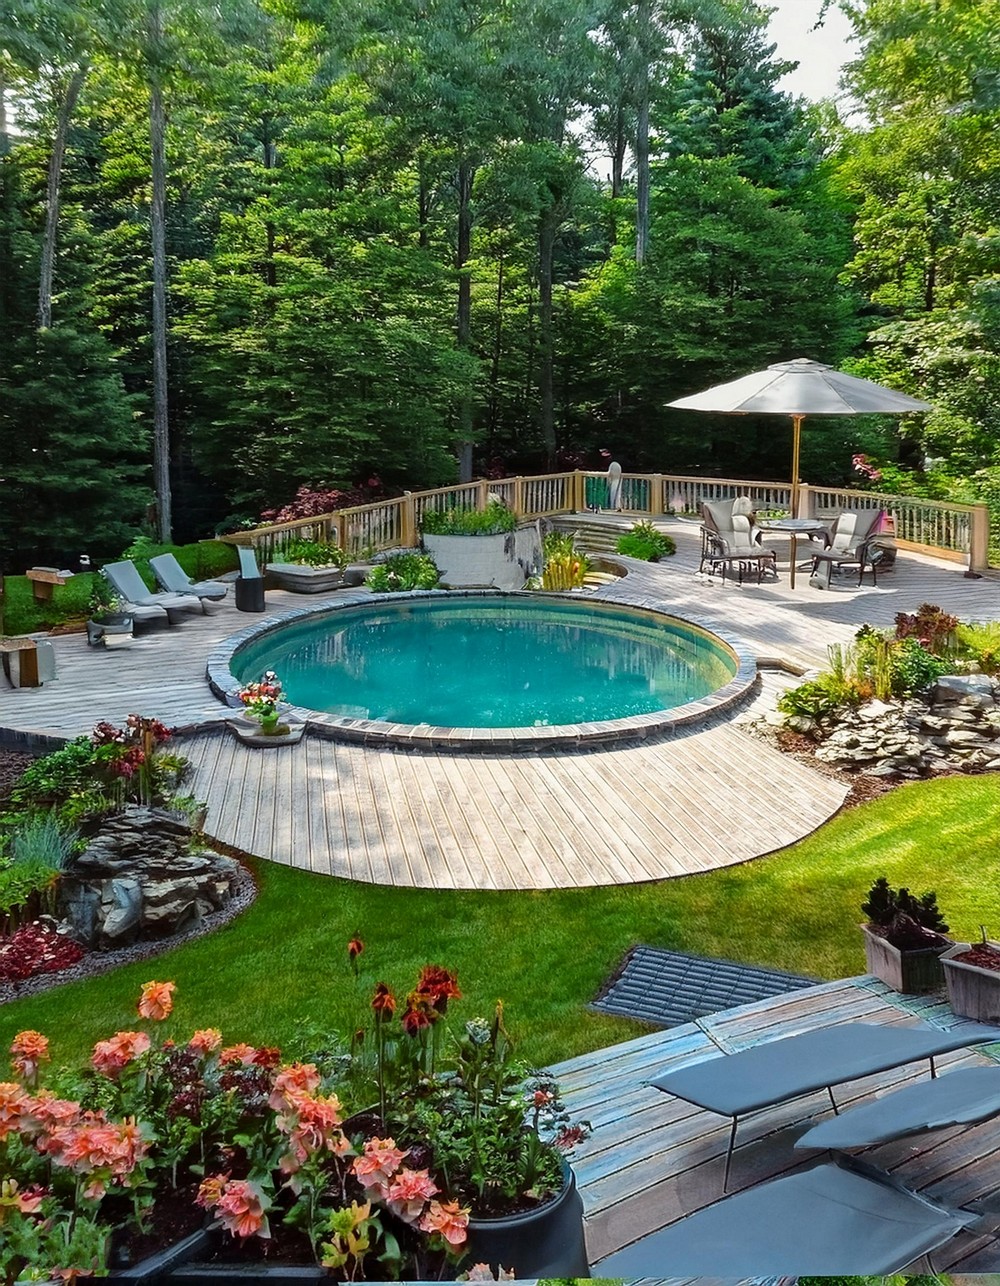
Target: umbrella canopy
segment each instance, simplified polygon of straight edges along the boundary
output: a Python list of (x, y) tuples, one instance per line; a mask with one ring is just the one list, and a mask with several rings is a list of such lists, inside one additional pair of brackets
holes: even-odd
[(802, 358), (774, 364), (763, 370), (669, 403), (673, 408), (732, 414), (789, 414), (793, 421), (792, 512), (796, 512), (799, 484), (799, 447), (801, 423), (805, 415), (850, 415), (868, 413), (897, 413), (931, 410), (930, 404), (870, 381), (847, 375), (819, 362)]

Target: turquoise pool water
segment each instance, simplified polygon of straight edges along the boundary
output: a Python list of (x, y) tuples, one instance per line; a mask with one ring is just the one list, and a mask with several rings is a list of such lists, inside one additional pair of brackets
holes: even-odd
[(256, 680), (266, 668), (276, 670), (291, 703), (335, 715), (413, 725), (492, 728), (547, 726), (616, 719), (671, 709), (714, 691), (734, 678), (738, 665), (731, 652), (709, 634), (678, 619), (632, 609), (532, 597), (464, 596), (454, 599), (425, 599), (341, 609), (281, 626), (238, 648), (230, 667), (241, 683)]

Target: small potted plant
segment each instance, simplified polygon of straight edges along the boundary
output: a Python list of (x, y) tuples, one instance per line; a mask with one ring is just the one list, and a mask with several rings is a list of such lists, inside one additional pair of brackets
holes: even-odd
[(344, 570), (348, 562), (346, 552), (335, 544), (316, 540), (292, 539), (280, 549), (280, 556), (269, 562), (266, 569), (269, 577), (278, 587), (301, 593), (322, 593), (341, 587), (344, 583)]
[(258, 682), (250, 683), (241, 688), (236, 695), (245, 708), (247, 716), (260, 725), (260, 735), (270, 737), (289, 734), (289, 728), (281, 725), (281, 717), (277, 708), (284, 695), (280, 681), (276, 673), (270, 670), (265, 672)]
[(124, 602), (102, 574), (95, 574), (93, 580), (88, 607), (87, 636), (89, 645), (102, 643), (106, 646), (118, 646), (126, 643), (133, 637), (133, 615), (125, 610)]
[(953, 943), (945, 936), (948, 927), (937, 905), (936, 895), (932, 890), (917, 898), (905, 887), (893, 890), (885, 877), (878, 877), (860, 908), (869, 919), (861, 928), (865, 944), (867, 970), (895, 990), (906, 993), (926, 993), (938, 990), (943, 984), (941, 956)]
[(981, 930), (981, 941), (975, 944), (955, 942), (941, 957), (950, 1005), (956, 1015), (994, 1024), (1000, 1023), (1000, 944), (987, 939), (985, 925)]

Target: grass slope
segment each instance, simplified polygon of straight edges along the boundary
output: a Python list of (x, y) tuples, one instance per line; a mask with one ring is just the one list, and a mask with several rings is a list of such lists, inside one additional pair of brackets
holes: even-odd
[[(811, 837), (777, 855), (729, 870), (646, 885), (538, 893), (439, 892), (389, 889), (335, 880), (260, 862), (261, 895), (254, 907), (224, 930), (150, 961), (0, 1008), (0, 1051), (22, 1027), (41, 1029), (52, 1038), (55, 1061), (77, 1060), (100, 1038), (133, 1024), (139, 984), (153, 977), (178, 981), (172, 1032), (183, 1038), (195, 1027), (220, 1026), (228, 1040), (283, 1042), (300, 1017), (345, 1032), (369, 1026), (367, 1004), (373, 982), (383, 979), (403, 994), (425, 962), (457, 968), (465, 999), (453, 1008), (458, 1018), (488, 1012), (500, 997), (523, 1054), (543, 1064), (627, 1038), (643, 1030), (634, 1024), (586, 1012), (585, 1007), (631, 943), (644, 942), (832, 978), (863, 972), (859, 903), (879, 873), (918, 892), (934, 888), (955, 936), (977, 935), (980, 923), (1000, 931), (998, 828), (1000, 777), (993, 775), (913, 784), (837, 817)], [(366, 941), (357, 984), (347, 968), (346, 942), (356, 932)]]

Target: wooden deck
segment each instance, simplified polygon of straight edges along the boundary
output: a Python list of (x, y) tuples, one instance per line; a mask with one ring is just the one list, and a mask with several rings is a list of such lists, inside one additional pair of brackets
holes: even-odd
[[(80, 735), (102, 717), (118, 722), (134, 710), (188, 730), (185, 748), (197, 767), (193, 790), (209, 802), (208, 832), (247, 851), (298, 867), (369, 881), (443, 888), (548, 888), (658, 879), (735, 863), (775, 850), (809, 833), (841, 805), (843, 788), (725, 723), (666, 739), (586, 751), (479, 755), (415, 752), (306, 739), (297, 747), (253, 751), (218, 733), (227, 712), (208, 690), (203, 671), (210, 650), (249, 621), (228, 599), (205, 616), (193, 613), (179, 626), (145, 635), (123, 650), (88, 648), (80, 634), (54, 638), (59, 679), (38, 689), (0, 689), (0, 738), (7, 746)], [(969, 618), (998, 616), (997, 580), (965, 580), (957, 566), (904, 554), (878, 589), (856, 587), (852, 576), (830, 591), (814, 590), (802, 576), (791, 592), (785, 574), (777, 584), (726, 584), (697, 575), (698, 527), (673, 521), (679, 554), (659, 565), (631, 563), (629, 576), (602, 587), (601, 596), (691, 614), (743, 637), (760, 659), (802, 668), (823, 663), (829, 642), (849, 640), (862, 621), (890, 624), (895, 614), (929, 600)], [(302, 607), (302, 596), (271, 590), (269, 611)], [(338, 603), (367, 591), (338, 591)], [(764, 698), (773, 701), (773, 681), (767, 680)]]
[[(826, 984), (713, 1015), (699, 1021), (581, 1056), (554, 1068), (573, 1119), (590, 1119), (594, 1133), (576, 1152), (573, 1162), (586, 1210), (588, 1248), (595, 1275), (600, 1277), (600, 1261), (625, 1245), (720, 1199), (730, 1121), (647, 1086), (651, 1075), (801, 1032), (855, 1020), (906, 1026), (922, 1020), (947, 1028), (956, 1022), (948, 1007), (932, 998), (900, 997), (869, 976)], [(952, 1128), (864, 1150), (865, 1160), (896, 1175), (904, 1184), (949, 1207), (971, 1210), (981, 1218), (933, 1257), (937, 1271), (975, 1274), (1000, 1271), (1000, 1127), (995, 1120), (969, 1128)], [(831, 1110), (825, 1090), (741, 1119), (730, 1184), (734, 1192), (809, 1163), (817, 1154), (793, 1151), (792, 1142)], [(926, 1077), (926, 1061), (838, 1086), (837, 1105), (849, 1107)], [(942, 1076), (957, 1068), (991, 1061), (980, 1052), (959, 1051), (937, 1059)], [(988, 1049), (1000, 1058), (1000, 1045)]]

